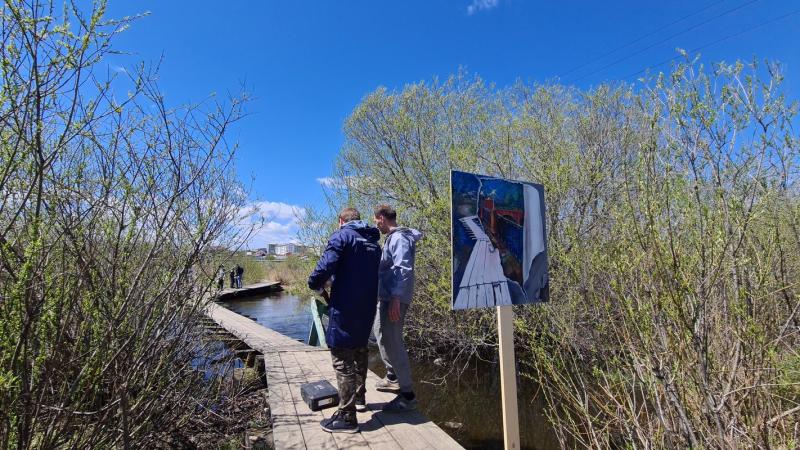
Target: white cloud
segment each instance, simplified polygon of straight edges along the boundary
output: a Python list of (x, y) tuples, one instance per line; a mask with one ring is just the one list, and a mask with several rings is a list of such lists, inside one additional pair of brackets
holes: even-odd
[(297, 216), (303, 214), (304, 210), (299, 206), (281, 202), (255, 202), (248, 205), (251, 208), (256, 209), (259, 214), (268, 219), (293, 220), (297, 218)]
[(267, 244), (297, 242), (298, 218), (306, 211), (302, 207), (281, 202), (262, 201), (249, 203), (239, 210), (239, 225), (243, 230), (255, 225), (255, 230), (245, 247), (252, 249), (266, 247)]
[(261, 228), (254, 231), (247, 243), (246, 247), (251, 249), (262, 248), (266, 247), (269, 243), (295, 243), (298, 241), (297, 236), (297, 227), (296, 223), (266, 222)]
[(472, 15), (478, 12), (492, 9), (498, 6), (500, 0), (473, 0), (471, 4), (467, 8), (467, 14)]

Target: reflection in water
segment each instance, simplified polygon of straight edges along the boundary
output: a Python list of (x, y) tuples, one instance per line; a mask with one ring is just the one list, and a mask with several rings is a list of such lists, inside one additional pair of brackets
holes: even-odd
[[(503, 449), (499, 366), (477, 361), (469, 364), (468, 368), (457, 378), (453, 373), (448, 375), (449, 367), (436, 365), (429, 360), (412, 359), (412, 370), (415, 382), (415, 390), (420, 400), (420, 410), (457, 440), (463, 446), (470, 449)], [(283, 334), (302, 341), (307, 339), (311, 324), (310, 305), (311, 299), (303, 299), (284, 293), (277, 293), (264, 297), (257, 297), (229, 301), (224, 304), (229, 309), (254, 318), (261, 324)], [(519, 417), (522, 448), (539, 450), (557, 448), (558, 443), (543, 414), (543, 405), (540, 399), (534, 400), (537, 385), (521, 377), (518, 381), (519, 393)], [(385, 372), (376, 347), (370, 348), (370, 369), (382, 376)], [(446, 375), (446, 382), (440, 381)]]
[(195, 345), (193, 353), (196, 355), (190, 362), (192, 368), (202, 372), (204, 381), (208, 381), (215, 377), (223, 377), (230, 373), (232, 370), (244, 367), (242, 361), (234, 356), (230, 349), (221, 341), (217, 340), (199, 342)]
[(233, 311), (256, 319), (259, 324), (297, 340), (306, 341), (309, 333), (312, 320), (310, 313), (311, 298), (304, 299), (281, 292), (270, 294), (265, 297), (252, 297), (228, 301), (222, 304)]

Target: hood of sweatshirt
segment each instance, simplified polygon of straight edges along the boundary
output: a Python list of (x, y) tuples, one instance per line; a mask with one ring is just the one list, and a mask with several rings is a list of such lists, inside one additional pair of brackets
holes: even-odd
[(422, 239), (425, 235), (420, 231), (412, 228), (406, 227), (397, 227), (388, 234), (387, 237), (394, 233), (399, 233), (410, 239), (415, 243)]
[(354, 220), (346, 223), (341, 226), (341, 229), (350, 229), (356, 232), (364, 238), (373, 243), (377, 243), (380, 237), (380, 233), (378, 229), (370, 225), (362, 220)]

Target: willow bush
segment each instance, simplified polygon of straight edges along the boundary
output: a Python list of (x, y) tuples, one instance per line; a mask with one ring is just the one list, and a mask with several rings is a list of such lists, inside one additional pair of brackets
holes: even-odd
[(563, 446), (653, 448), (795, 448), (800, 442), (800, 355), (800, 305), (797, 295), (800, 248), (798, 189), (798, 137), (795, 130), (797, 106), (783, 95), (778, 64), (717, 64), (709, 68), (689, 59), (669, 73), (647, 78), (640, 85), (603, 85), (587, 91), (554, 84), (537, 85), (517, 84), (503, 90), (460, 74), (443, 82), (417, 83), (394, 93), (382, 88), (366, 96), (345, 122), (345, 142), (336, 163), (336, 183), (327, 191), (333, 209), (348, 203), (370, 212), (376, 203), (389, 202), (397, 207), (402, 222), (427, 233), (419, 248), (417, 294), (408, 332), (417, 349), (487, 355), (497, 342), (493, 310), (451, 311), (449, 170), (461, 170), (542, 183), (546, 193), (548, 245), (550, 254), (551, 304), (516, 308), (517, 351), (523, 373), (539, 382), (548, 405), (548, 416)]
[(201, 420), (218, 401), (216, 384), (202, 372), (208, 355), (198, 327), (212, 275), (199, 270), (210, 248), (240, 237), (231, 225), (245, 197), (230, 168), (234, 150), (223, 138), (229, 126), (243, 114), (241, 100), (168, 109), (155, 83), (156, 74), (142, 66), (123, 73), (110, 70), (106, 57), (113, 51), (112, 40), (135, 18), (104, 19), (105, 2), (97, 2), (86, 12), (69, 3), (7, 1), (0, 8), (2, 79), (0, 98), (0, 344), (0, 448), (149, 448), (180, 445), (170, 438), (193, 420)]

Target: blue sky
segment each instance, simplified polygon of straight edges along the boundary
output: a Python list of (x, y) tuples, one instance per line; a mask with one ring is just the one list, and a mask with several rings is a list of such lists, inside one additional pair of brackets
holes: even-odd
[[(800, 2), (796, 0), (697, 0), (647, 1), (620, 0), (559, 2), (518, 0), (336, 1), (144, 1), (111, 3), (108, 14), (112, 17), (150, 12), (117, 38), (116, 49), (131, 53), (108, 60), (109, 66), (129, 66), (137, 61), (156, 62), (163, 55), (159, 82), (169, 105), (198, 101), (214, 93), (236, 92), (244, 82), (255, 100), (248, 105), (249, 116), (236, 126), (231, 137), (239, 141), (238, 174), (248, 185), (253, 176), (252, 197), (272, 219), (250, 245), (291, 240), (295, 229), (292, 210), (299, 207), (324, 203), (319, 181), (329, 176), (342, 140), (342, 122), (365, 95), (380, 86), (401, 90), (405, 84), (451, 75), (462, 68), (502, 87), (520, 79), (536, 83), (556, 79), (585, 88), (610, 80), (635, 81), (638, 72), (675, 56), (676, 47), (692, 50), (713, 44), (701, 50), (703, 61), (766, 58), (783, 62), (787, 77), (786, 88), (792, 99), (800, 96)], [(633, 41), (638, 41), (603, 58), (598, 58)], [(655, 68), (666, 71), (668, 63)]]

